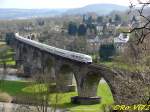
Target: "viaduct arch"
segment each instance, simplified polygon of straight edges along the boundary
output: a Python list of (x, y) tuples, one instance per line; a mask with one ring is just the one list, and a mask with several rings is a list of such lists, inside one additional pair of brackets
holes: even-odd
[[(15, 57), (17, 64), (18, 67), (23, 68), (25, 73), (30, 74), (42, 73), (43, 72), (50, 74), (52, 79), (56, 82), (56, 86), (59, 91), (69, 91), (70, 89), (69, 85), (73, 84), (72, 83), (72, 78), (74, 74), (74, 76), (76, 81), (78, 93), (78, 96), (72, 97), (71, 100), (73, 103), (88, 104), (99, 103), (101, 98), (97, 96), (97, 89), (100, 79), (103, 78), (105, 79), (111, 90), (115, 103), (120, 103), (124, 104), (126, 102), (120, 98), (121, 92), (118, 88), (117, 86), (121, 86), (120, 79), (119, 81), (118, 76), (120, 76), (123, 74), (120, 74), (102, 65), (96, 65), (92, 63), (90, 64), (82, 63), (63, 57), (55, 55), (43, 50), (41, 50), (33, 46), (15, 39), (9, 42), (9, 45), (13, 47), (15, 49), (16, 55)], [(128, 99), (128, 94), (127, 97)]]

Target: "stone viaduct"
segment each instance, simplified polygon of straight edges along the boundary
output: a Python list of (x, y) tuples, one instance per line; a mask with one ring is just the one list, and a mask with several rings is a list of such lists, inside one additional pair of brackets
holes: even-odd
[(100, 102), (101, 98), (97, 96), (97, 88), (99, 84), (100, 78), (104, 78), (111, 90), (115, 103), (121, 102), (118, 100), (120, 100), (118, 96), (119, 92), (117, 89), (115, 80), (118, 80), (117, 77), (118, 74), (110, 69), (102, 65), (96, 65), (92, 63), (88, 64), (79, 62), (66, 58), (56, 55), (55, 55), (43, 50), (41, 50), (33, 46), (16, 39), (14, 35), (9, 35), (12, 39), (6, 42), (12, 47), (13, 47), (16, 53), (15, 59), (18, 66), (22, 66), (27, 74), (32, 74), (41, 73), (41, 74), (45, 73), (50, 75), (52, 79), (56, 82), (56, 86), (59, 91), (69, 91), (70, 87), (69, 85), (72, 85), (72, 80), (73, 74), (76, 80), (78, 96), (72, 97), (71, 100), (73, 103), (86, 104), (91, 104)]

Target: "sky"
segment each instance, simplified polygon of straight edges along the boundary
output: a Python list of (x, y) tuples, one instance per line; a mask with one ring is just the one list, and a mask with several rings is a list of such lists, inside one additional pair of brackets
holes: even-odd
[(85, 6), (91, 4), (104, 3), (108, 3), (122, 5), (129, 6), (129, 0), (0, 0), (0, 8), (13, 8), (28, 9), (36, 9), (34, 8), (38, 9), (47, 8), (53, 9), (60, 8), (77, 8)]

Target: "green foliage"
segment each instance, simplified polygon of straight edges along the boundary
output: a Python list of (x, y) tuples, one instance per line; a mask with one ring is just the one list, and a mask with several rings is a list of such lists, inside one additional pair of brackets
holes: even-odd
[(129, 31), (129, 28), (125, 27), (119, 27), (117, 30), (118, 33), (127, 32)]
[(37, 19), (37, 22), (39, 26), (43, 26), (45, 24), (44, 20), (40, 19)]
[(112, 18), (109, 18), (108, 22), (109, 20), (109, 23), (112, 23)]
[(87, 22), (87, 24), (92, 24), (93, 20), (92, 16), (89, 16)]
[(121, 18), (120, 15), (116, 14), (114, 19), (116, 23), (117, 22), (121, 22)]
[(4, 44), (1, 46), (0, 44), (0, 64), (4, 66), (5, 67), (8, 65), (15, 65), (14, 56), (14, 51), (9, 47)]
[(14, 33), (6, 33), (6, 39), (5, 40), (7, 45), (9, 45), (13, 40), (14, 42)]
[(87, 17), (86, 15), (83, 15), (83, 19), (82, 22), (85, 23), (86, 23)]
[(76, 35), (77, 33), (77, 27), (76, 23), (72, 22), (70, 22), (68, 26), (68, 31), (69, 35)]
[(108, 61), (100, 62), (100, 64), (104, 64), (104, 65), (114, 69), (114, 68), (124, 70), (131, 72), (135, 72), (140, 71), (138, 72), (143, 71), (144, 71), (146, 67), (146, 66), (141, 65), (137, 65), (133, 64), (135, 65), (131, 64), (128, 64), (123, 62), (119, 62), (112, 60), (113, 61)]
[(104, 18), (102, 17), (104, 16), (98, 16), (97, 21), (99, 23), (103, 23)]
[[(105, 83), (100, 83), (99, 87), (98, 85), (98, 90), (97, 95), (101, 97), (101, 102), (100, 104), (90, 105), (79, 105), (71, 104), (70, 98), (77, 95), (77, 92), (59, 93), (50, 93), (50, 98), (51, 102), (48, 102), (52, 105), (55, 105), (56, 103), (57, 107), (64, 108), (66, 108), (72, 112), (83, 112), (88, 110), (92, 110), (89, 112), (103, 112), (102, 107), (105, 103), (105, 105), (110, 105), (114, 103), (113, 98), (110, 90), (108, 85)], [(23, 95), (29, 95), (35, 92), (36, 91), (37, 93), (42, 91), (39, 91), (39, 86), (41, 89), (41, 87), (45, 88), (43, 90), (43, 92), (46, 91), (46, 87), (48, 86), (41, 84), (32, 84), (31, 82), (15, 81), (4, 81), (2, 86), (0, 86), (0, 90), (7, 93), (12, 96)], [(56, 101), (56, 99), (57, 97), (58, 101)]]
[(81, 36), (85, 36), (87, 31), (87, 29), (85, 25), (84, 24), (80, 24), (78, 30), (78, 35)]
[(97, 25), (92, 24), (88, 24), (87, 27), (88, 28), (90, 29), (90, 33), (94, 32), (95, 35), (97, 33), (96, 26)]
[(5, 92), (12, 96), (15, 96), (19, 94), (23, 94), (25, 93), (21, 90), (24, 88), (28, 86), (29, 82), (25, 82), (15, 81), (3, 81), (2, 83), (1, 81), (0, 91)]
[(111, 57), (115, 55), (115, 50), (116, 52), (114, 45), (113, 44), (110, 44), (106, 45), (101, 45), (100, 48), (99, 52), (100, 56), (100, 59), (103, 61), (109, 61), (113, 58)]
[(87, 49), (86, 44), (87, 46), (87, 42), (85, 38), (83, 37), (77, 37), (79, 38), (75, 38), (73, 42), (69, 45), (71, 46), (69, 46), (71, 51), (82, 52), (82, 53), (86, 53)]

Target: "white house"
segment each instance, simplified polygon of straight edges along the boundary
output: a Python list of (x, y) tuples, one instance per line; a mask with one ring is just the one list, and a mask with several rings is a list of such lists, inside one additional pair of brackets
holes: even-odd
[(118, 37), (114, 38), (114, 44), (119, 51), (123, 51), (124, 50), (124, 46), (129, 40), (129, 34), (124, 33), (120, 33), (120, 35)]

